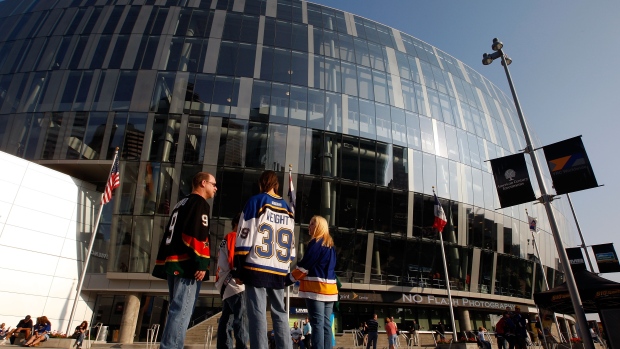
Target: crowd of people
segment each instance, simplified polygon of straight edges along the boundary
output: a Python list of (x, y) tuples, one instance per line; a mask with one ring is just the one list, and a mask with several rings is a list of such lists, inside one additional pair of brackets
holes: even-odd
[[(218, 248), (216, 279), (216, 286), (223, 300), (222, 315), (218, 323), (217, 349), (245, 348), (268, 349), (271, 342), (279, 349), (306, 348), (332, 348), (331, 317), (338, 293), (335, 271), (336, 255), (334, 243), (329, 231), (327, 221), (321, 216), (313, 216), (307, 226), (310, 239), (303, 256), (291, 272), (290, 265), (296, 258), (294, 227), (294, 209), (278, 194), (279, 184), (275, 171), (264, 171), (258, 181), (260, 193), (251, 197), (237, 218), (233, 219), (233, 230), (224, 237)], [(170, 305), (160, 344), (160, 349), (180, 349), (184, 347), (185, 335), (203, 279), (208, 279), (210, 267), (210, 250), (209, 243), (211, 210), (207, 200), (216, 196), (217, 186), (215, 177), (207, 172), (200, 172), (193, 177), (191, 193), (179, 201), (172, 211), (159, 247), (153, 275), (168, 281)], [(299, 297), (305, 298), (309, 316), (302, 325), (296, 323), (290, 329), (284, 303), (284, 289), (295, 283), (299, 283)], [(266, 308), (269, 301), (273, 331), (267, 332)]]
[[(15, 328), (7, 327), (5, 323), (0, 324), (0, 344), (5, 344), (7, 340), (11, 344), (15, 344), (19, 334), (23, 333), (24, 338), (20, 344), (23, 346), (30, 347), (38, 346), (42, 342), (47, 341), (52, 333), (52, 325), (49, 319), (45, 316), (37, 317), (34, 323), (30, 315), (26, 315), (23, 319), (19, 321)], [(88, 330), (88, 321), (84, 321), (75, 328), (75, 333), (70, 337), (76, 340), (73, 346), (79, 349), (81, 349), (83, 341)]]

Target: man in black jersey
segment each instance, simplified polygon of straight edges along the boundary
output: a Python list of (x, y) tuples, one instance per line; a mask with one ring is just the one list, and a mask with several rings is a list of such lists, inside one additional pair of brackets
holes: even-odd
[(365, 326), (365, 330), (368, 335), (368, 337), (366, 349), (370, 349), (371, 343), (373, 344), (373, 349), (376, 349), (377, 345), (378, 337), (378, 329), (377, 314), (374, 314), (372, 319), (371, 319), (367, 321)]
[(179, 201), (174, 208), (165, 229), (156, 260), (156, 265), (153, 271), (153, 276), (164, 279), (168, 281), (170, 303), (168, 311), (168, 317), (163, 332), (160, 344), (160, 349), (183, 349), (185, 336), (197, 297), (200, 291), (202, 280), (209, 277), (208, 271), (210, 262), (209, 232), (210, 206), (206, 200), (214, 197), (217, 190), (215, 178), (211, 174), (202, 171), (192, 178), (192, 193)]

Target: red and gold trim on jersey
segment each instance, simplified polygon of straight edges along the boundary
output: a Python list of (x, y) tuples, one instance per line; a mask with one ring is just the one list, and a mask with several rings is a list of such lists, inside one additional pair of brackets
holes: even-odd
[(210, 254), (209, 241), (201, 241), (193, 237), (186, 234), (182, 234), (182, 239), (184, 244), (194, 251), (197, 256), (204, 258), (210, 258)]

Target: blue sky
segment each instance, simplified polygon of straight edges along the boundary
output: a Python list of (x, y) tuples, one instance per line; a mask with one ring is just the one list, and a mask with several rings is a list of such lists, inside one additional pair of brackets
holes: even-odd
[[(513, 60), (510, 70), (523, 111), (531, 130), (544, 145), (581, 135), (599, 184), (604, 187), (573, 193), (571, 197), (587, 245), (612, 242), (620, 253), (620, 236), (614, 223), (618, 209), (614, 205), (615, 197), (619, 197), (620, 187), (615, 174), (619, 171), (620, 123), (618, 116), (620, 108), (620, 69), (616, 60), (620, 55), (620, 2), (604, 0), (591, 1), (525, 1), (367, 0), (314, 0), (313, 2), (354, 13), (408, 33), (454, 56), (485, 76), (510, 96), (510, 92), (504, 71), (498, 61), (487, 67), (481, 64), (482, 53), (491, 51), (492, 38), (497, 37), (504, 43), (504, 50)], [(620, 282), (620, 273), (601, 275)], [(538, 156), (541, 166), (545, 166), (543, 153), (539, 152)]]

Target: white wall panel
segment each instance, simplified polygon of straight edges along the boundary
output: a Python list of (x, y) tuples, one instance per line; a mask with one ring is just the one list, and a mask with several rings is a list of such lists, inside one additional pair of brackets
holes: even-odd
[(12, 206), (10, 218), (6, 223), (7, 224), (20, 227), (29, 230), (55, 236), (64, 238), (71, 221), (68, 219), (44, 213), (38, 212), (26, 207), (16, 206)]
[[(52, 320), (52, 330), (65, 331), (75, 296), (77, 282), (82, 263), (79, 251), (83, 232), (90, 232), (95, 216), (100, 194), (94, 190), (95, 186), (81, 181), (64, 174), (4, 153), (0, 151), (0, 168), (11, 169), (0, 173), (0, 267), (0, 298), (11, 302), (4, 302), (0, 310), (2, 321), (12, 325), (28, 314), (34, 316), (45, 315)], [(85, 319), (90, 319), (95, 300), (88, 300), (88, 295), (82, 293), (72, 327)]]
[(12, 225), (7, 223), (0, 239), (0, 243), (9, 245), (15, 248), (43, 254), (59, 255), (61, 251), (64, 239), (58, 237)]
[(48, 275), (44, 275), (36, 273), (26, 273), (21, 271), (11, 270), (3, 270), (3, 280), (10, 280), (10, 282), (4, 282), (0, 283), (0, 292), (17, 293), (22, 293), (31, 295), (44, 296), (48, 294), (53, 277)]
[(43, 193), (33, 189), (21, 187), (13, 205), (29, 207), (33, 210), (54, 215), (61, 217), (72, 218), (75, 213), (77, 205), (74, 198), (72, 199), (68, 197), (65, 199), (55, 196)]
[(0, 180), (0, 193), (2, 193), (2, 195), (0, 195), (0, 203), (13, 203), (17, 194), (18, 188), (19, 188), (18, 184), (12, 183), (8, 181)]

